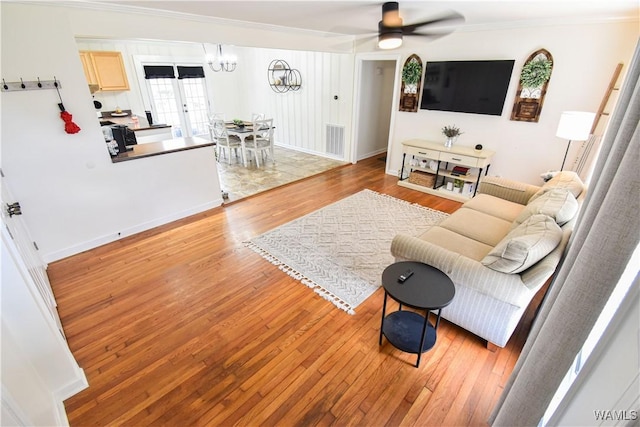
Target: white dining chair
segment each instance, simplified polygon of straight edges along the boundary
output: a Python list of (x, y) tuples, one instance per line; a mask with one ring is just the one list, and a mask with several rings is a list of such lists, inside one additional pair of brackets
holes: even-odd
[(256, 160), (256, 166), (260, 168), (260, 158), (264, 158), (264, 154), (267, 153), (275, 164), (274, 149), (273, 147), (274, 143), (273, 132), (274, 134), (273, 119), (267, 119), (265, 120), (255, 120), (253, 123), (253, 131), (251, 136), (245, 139), (245, 149), (248, 157), (251, 152)]
[(213, 130), (213, 125), (215, 120), (225, 120), (225, 114), (223, 113), (213, 113), (207, 118), (209, 118), (209, 122), (208, 127), (210, 136), (210, 140), (215, 141), (215, 138)]
[(241, 142), (239, 137), (228, 134), (225, 121), (221, 119), (214, 119), (210, 127), (212, 134), (212, 139), (216, 144), (216, 152), (219, 159), (223, 153), (223, 149), (227, 151), (227, 159), (229, 164), (231, 164), (231, 150), (233, 149), (237, 158), (238, 158), (238, 149), (241, 148)]

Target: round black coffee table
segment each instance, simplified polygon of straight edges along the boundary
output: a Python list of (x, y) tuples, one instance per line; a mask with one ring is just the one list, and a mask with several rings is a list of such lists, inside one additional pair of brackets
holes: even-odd
[[(436, 330), (439, 324), (442, 309), (450, 304), (455, 294), (455, 288), (453, 283), (447, 275), (438, 269), (423, 263), (411, 261), (393, 263), (382, 272), (382, 283), (385, 293), (379, 342), (381, 346), (383, 334), (391, 344), (404, 352), (417, 354), (417, 361), (415, 367), (419, 366), (422, 353), (427, 351), (435, 345), (436, 339)], [(399, 303), (399, 310), (386, 316), (387, 295)], [(438, 310), (435, 325), (429, 323), (429, 314), (431, 310)], [(416, 312), (402, 309), (403, 305), (416, 309), (425, 310), (424, 316)], [(408, 271), (412, 271), (411, 275), (402, 282), (399, 278)]]

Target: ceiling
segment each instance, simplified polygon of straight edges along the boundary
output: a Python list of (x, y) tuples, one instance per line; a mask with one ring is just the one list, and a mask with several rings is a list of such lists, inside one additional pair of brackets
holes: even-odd
[[(106, 1), (87, 1), (95, 5), (107, 5), (111, 7), (123, 7), (132, 11), (165, 14), (169, 12), (206, 17), (245, 21), (259, 24), (350, 35), (372, 34), (376, 32), (378, 22), (381, 18), (381, 1), (331, 1), (225, 1), (211, 0), (207, 1), (121, 0)], [(588, 21), (619, 20), (639, 20), (640, 8), (638, 0), (503, 0), (499, 1), (477, 0), (460, 1), (450, 0), (434, 1), (400, 1), (400, 11), (405, 24), (423, 21), (453, 9), (465, 16), (465, 23), (458, 29), (464, 31), (534, 25), (554, 25)]]

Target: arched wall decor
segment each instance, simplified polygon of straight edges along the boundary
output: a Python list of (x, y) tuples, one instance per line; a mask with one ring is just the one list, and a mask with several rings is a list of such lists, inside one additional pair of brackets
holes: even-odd
[(419, 56), (412, 54), (405, 62), (402, 71), (402, 80), (400, 102), (399, 110), (407, 112), (417, 112), (418, 108), (418, 102), (420, 93), (423, 70), (422, 62)]
[(538, 122), (549, 82), (553, 66), (553, 59), (551, 54), (545, 49), (540, 49), (529, 56), (522, 68), (519, 78), (519, 84), (511, 115), (511, 120), (517, 121)]

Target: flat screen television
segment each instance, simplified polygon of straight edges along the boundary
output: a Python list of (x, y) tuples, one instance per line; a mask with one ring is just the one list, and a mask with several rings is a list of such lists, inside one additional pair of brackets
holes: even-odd
[(420, 106), (421, 109), (492, 115), (502, 115), (503, 108), (515, 60), (482, 60), (480, 61), (449, 61), (427, 62)]

